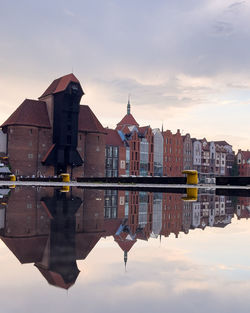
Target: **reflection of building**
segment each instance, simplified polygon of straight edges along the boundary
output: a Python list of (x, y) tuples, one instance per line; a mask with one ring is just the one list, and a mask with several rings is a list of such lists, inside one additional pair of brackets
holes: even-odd
[[(7, 154), (13, 173), (17, 175), (41, 176), (45, 176), (57, 174), (68, 171), (69, 172), (73, 171), (73, 176), (104, 176), (104, 168), (105, 130), (91, 110), (87, 105), (80, 105), (80, 99), (84, 93), (79, 81), (73, 74), (69, 74), (53, 81), (38, 100), (34, 100), (26, 99), (17, 109), (1, 126), (6, 138), (6, 149), (0, 148)], [(1, 146), (3, 135), (1, 131)]]
[(239, 197), (238, 200), (236, 207), (236, 214), (238, 219), (244, 218), (247, 219), (250, 217), (250, 197), (245, 198), (243, 197)]
[(17, 187), (12, 190), (6, 206), (5, 215), (0, 229), (1, 239), (8, 247), (18, 259), (22, 263), (34, 263), (42, 274), (50, 284), (67, 289), (74, 284), (79, 272), (77, 267), (76, 260), (85, 259), (101, 237), (105, 235), (103, 212), (104, 199), (102, 191), (92, 190), (85, 194), (85, 191), (81, 189), (76, 189), (71, 193), (62, 193), (51, 188), (43, 188)]
[(127, 263), (128, 255), (132, 248), (136, 247), (135, 243), (140, 240), (146, 241), (150, 238), (168, 237), (172, 234), (177, 238), (180, 232), (188, 234), (190, 229), (196, 228), (205, 230), (206, 227), (225, 227), (230, 224), (234, 213), (240, 218), (249, 218), (249, 198), (239, 198), (238, 205), (228, 197), (215, 195), (214, 192), (199, 192), (197, 201), (182, 201), (182, 194), (174, 193), (156, 193), (141, 191), (107, 190), (103, 191), (95, 189), (89, 190), (74, 188), (67, 193), (63, 193), (58, 190), (42, 187), (37, 188), (23, 187), (17, 187), (10, 192), (4, 189), (0, 190), (2, 201), (0, 205), (0, 236), (3, 241), (21, 263), (34, 263), (49, 284), (67, 289), (75, 283), (79, 273), (76, 261), (85, 259), (102, 237), (113, 236), (116, 242), (123, 252), (125, 265)]
[(54, 195), (50, 197), (45, 197), (41, 199), (46, 212), (47, 212), (50, 217), (50, 222), (49, 237), (45, 246), (41, 260), (35, 263), (35, 265), (50, 284), (67, 289), (74, 284), (79, 273), (76, 262), (76, 220), (75, 215), (81, 204), (81, 199), (73, 196), (67, 197), (67, 194), (56, 190)]

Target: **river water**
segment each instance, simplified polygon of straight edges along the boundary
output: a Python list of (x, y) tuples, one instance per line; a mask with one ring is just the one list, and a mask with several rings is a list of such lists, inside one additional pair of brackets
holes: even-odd
[(217, 195), (215, 190), (200, 190), (196, 200), (188, 201), (186, 195), (181, 193), (162, 193), (72, 188), (68, 191), (46, 187), (24, 187), (16, 186), (16, 188), (1, 187), (0, 192), (0, 230), (1, 240), (0, 251), (1, 273), (0, 289), (1, 299), (1, 312), (126, 312), (130, 311), (141, 312), (212, 312), (249, 312), (250, 270), (250, 198), (246, 197)]

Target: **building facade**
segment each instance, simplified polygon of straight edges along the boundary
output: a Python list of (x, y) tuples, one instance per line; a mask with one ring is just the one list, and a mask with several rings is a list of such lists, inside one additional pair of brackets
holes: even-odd
[(238, 150), (237, 157), (236, 155), (237, 160), (239, 175), (240, 176), (250, 176), (250, 151), (247, 150), (247, 151)]

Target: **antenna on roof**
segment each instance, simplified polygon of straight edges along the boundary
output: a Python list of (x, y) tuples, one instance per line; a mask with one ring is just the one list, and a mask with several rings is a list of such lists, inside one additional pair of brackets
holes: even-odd
[(131, 111), (130, 98), (130, 94), (128, 94), (128, 98), (127, 111), (128, 116), (129, 115)]
[(72, 73), (73, 75), (73, 70), (74, 70), (72, 65)]

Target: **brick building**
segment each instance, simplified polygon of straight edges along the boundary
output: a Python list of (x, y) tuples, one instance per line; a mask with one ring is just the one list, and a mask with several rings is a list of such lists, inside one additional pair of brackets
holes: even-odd
[(185, 134), (187, 135), (182, 136), (183, 142), (183, 170), (192, 170), (193, 168), (193, 153), (192, 140), (190, 134)]
[(105, 166), (106, 174), (107, 177), (113, 177), (122, 176), (126, 174), (126, 142), (122, 141), (121, 137), (120, 136), (116, 130), (106, 128), (106, 134), (107, 132), (106, 141), (106, 145), (105, 152), (106, 162)]
[(178, 129), (176, 134), (174, 134), (169, 130), (163, 132), (163, 175), (166, 176), (182, 176), (183, 164), (183, 140), (179, 129)]
[(53, 81), (38, 100), (26, 99), (6, 121), (1, 126), (6, 138), (6, 153), (13, 173), (17, 175), (40, 176), (48, 176), (68, 172), (72, 173), (73, 177), (80, 176), (104, 176), (105, 144), (105, 140), (106, 132), (88, 105), (80, 105), (80, 99), (84, 93), (79, 81), (73, 74), (69, 74)]
[(240, 176), (250, 176), (250, 151), (247, 150), (247, 151), (238, 150), (237, 157), (236, 155), (237, 160), (239, 175)]

